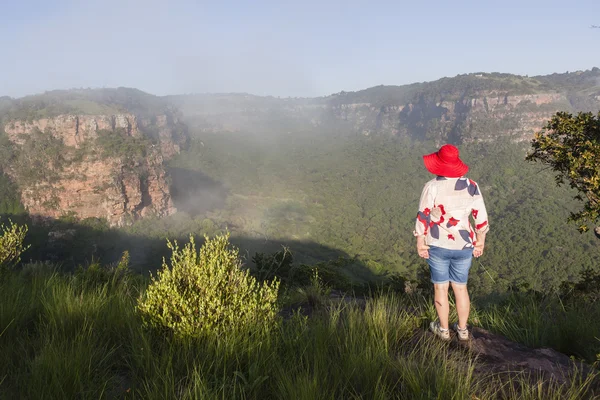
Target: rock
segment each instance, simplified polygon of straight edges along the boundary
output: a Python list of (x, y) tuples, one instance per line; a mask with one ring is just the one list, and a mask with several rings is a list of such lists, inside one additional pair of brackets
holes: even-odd
[[(13, 170), (11, 177), (20, 186), (22, 202), (33, 218), (40, 219), (58, 218), (67, 214), (80, 219), (93, 217), (106, 219), (111, 226), (123, 226), (146, 216), (165, 216), (173, 214), (176, 210), (173, 205), (163, 159), (178, 153), (181, 145), (186, 139), (182, 134), (176, 135), (169, 119), (165, 115), (156, 117), (160, 146), (150, 146), (147, 150), (147, 156), (141, 161), (132, 162), (123, 157), (109, 157), (92, 146), (90, 151), (78, 159), (66, 157), (64, 166), (53, 171), (57, 177), (51, 182), (23, 182)], [(131, 114), (110, 115), (61, 115), (53, 118), (30, 121), (12, 121), (6, 124), (5, 130), (9, 139), (20, 146), (32, 130), (37, 129), (60, 139), (66, 147), (65, 154), (71, 154), (84, 143), (96, 138), (99, 131), (106, 130), (129, 136), (144, 136), (143, 132), (138, 125), (137, 117)], [(142, 128), (149, 128), (152, 122), (142, 121)]]
[(52, 231), (48, 232), (48, 242), (51, 244), (56, 241), (70, 239), (74, 237), (76, 233), (75, 229), (64, 229), (66, 230), (62, 230)]
[(548, 348), (541, 348), (535, 349), (509, 340), (500, 335), (495, 334), (480, 328), (474, 327), (470, 329), (471, 339), (467, 342), (461, 342), (453, 336), (452, 351), (459, 351), (464, 348), (476, 356), (479, 361), (476, 367), (476, 372), (480, 374), (488, 374), (507, 373), (514, 374), (525, 373), (533, 379), (541, 378), (545, 381), (553, 380), (560, 384), (569, 384), (574, 371), (578, 371), (583, 376), (593, 373), (592, 368), (581, 362), (575, 362), (565, 355), (555, 350)]
[(137, 118), (131, 114), (118, 114), (114, 115), (60, 115), (56, 117), (39, 119), (30, 122), (26, 121), (13, 120), (5, 124), (4, 129), (10, 140), (17, 144), (22, 144), (29, 133), (34, 129), (38, 129), (43, 132), (48, 132), (56, 138), (61, 140), (67, 146), (78, 148), (86, 141), (97, 137), (99, 131), (103, 130), (110, 131), (117, 129), (122, 129), (127, 135), (134, 136), (141, 136), (142, 134), (139, 130), (137, 124)]

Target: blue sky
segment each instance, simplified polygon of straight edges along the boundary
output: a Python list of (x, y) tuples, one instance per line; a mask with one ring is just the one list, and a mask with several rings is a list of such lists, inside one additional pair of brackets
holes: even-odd
[(214, 92), (245, 92), (262, 95), (289, 96), (314, 96), (361, 89), (381, 84), (408, 84), (475, 71), (502, 72), (532, 75), (588, 69), (600, 65), (600, 29), (590, 29), (590, 25), (600, 25), (600, 0), (554, 0), (406, 1), (260, 0), (251, 1), (131, 0), (0, 0), (0, 94), (15, 97), (56, 89), (83, 87), (135, 87), (154, 94)]

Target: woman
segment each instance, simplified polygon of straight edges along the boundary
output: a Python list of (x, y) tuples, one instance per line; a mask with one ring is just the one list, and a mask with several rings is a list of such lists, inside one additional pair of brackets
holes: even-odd
[(453, 145), (445, 144), (437, 152), (423, 156), (425, 167), (437, 177), (426, 183), (421, 195), (414, 234), (417, 238), (417, 250), (420, 257), (427, 259), (431, 273), (431, 280), (434, 285), (434, 299), (439, 320), (430, 323), (431, 331), (443, 340), (450, 340), (448, 289), (451, 284), (455, 296), (458, 320), (453, 326), (460, 340), (468, 340), (467, 322), (470, 310), (470, 302), (466, 284), (473, 256), (478, 258), (483, 254), (486, 234), (489, 228), (484, 201), (477, 183), (465, 177), (469, 167), (459, 158), (459, 150)]

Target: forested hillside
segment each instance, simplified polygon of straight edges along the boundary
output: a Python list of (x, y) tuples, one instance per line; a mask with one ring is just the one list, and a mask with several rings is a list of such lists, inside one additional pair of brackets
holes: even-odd
[[(424, 265), (415, 252), (412, 234), (418, 201), (423, 184), (432, 177), (423, 166), (420, 156), (436, 150), (434, 142), (417, 143), (391, 138), (375, 138), (355, 137), (350, 139), (315, 137), (263, 143), (240, 135), (214, 134), (194, 141), (189, 153), (183, 154), (171, 163), (179, 169), (196, 170), (223, 184), (230, 191), (222, 207), (206, 213), (210, 223), (200, 215), (205, 226), (229, 227), (237, 235), (276, 241), (312, 241), (341, 250), (378, 272), (395, 271), (414, 278)], [(598, 267), (600, 249), (593, 234), (578, 234), (576, 227), (565, 223), (570, 211), (579, 206), (570, 190), (556, 187), (550, 171), (524, 161), (527, 145), (503, 142), (462, 146), (463, 159), (472, 167), (469, 177), (479, 182), (490, 214), (491, 230), (485, 256), (473, 265), (475, 286), (485, 291), (502, 290), (517, 286), (539, 290), (555, 288), (564, 280), (576, 279), (582, 270)], [(193, 196), (200, 204), (213, 193), (199, 189)]]

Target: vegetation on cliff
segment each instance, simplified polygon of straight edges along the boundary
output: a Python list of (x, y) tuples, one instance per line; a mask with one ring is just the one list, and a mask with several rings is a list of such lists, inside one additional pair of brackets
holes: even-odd
[(102, 115), (109, 115), (123, 113), (129, 113), (148, 118), (175, 112), (167, 101), (160, 97), (148, 94), (140, 90), (128, 88), (118, 88), (116, 89), (89, 89), (55, 90), (36, 95), (15, 99), (6, 100), (0, 108), (0, 121), (21, 120), (30, 122), (42, 118), (50, 118), (65, 114)]

